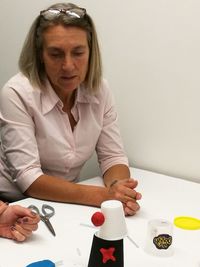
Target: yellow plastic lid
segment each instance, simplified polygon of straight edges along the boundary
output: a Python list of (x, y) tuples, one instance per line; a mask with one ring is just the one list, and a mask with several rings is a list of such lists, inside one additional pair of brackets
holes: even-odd
[(177, 217), (174, 219), (174, 223), (177, 227), (188, 230), (195, 230), (200, 229), (200, 220), (192, 217), (187, 217), (181, 216), (183, 217)]

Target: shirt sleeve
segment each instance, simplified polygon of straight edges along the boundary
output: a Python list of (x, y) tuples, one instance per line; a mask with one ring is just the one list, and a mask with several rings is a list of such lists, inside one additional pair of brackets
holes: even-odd
[(98, 160), (102, 174), (103, 174), (111, 167), (117, 164), (124, 164), (128, 166), (128, 159), (125, 153), (118, 125), (118, 119), (114, 99), (112, 94), (108, 86), (107, 82), (104, 81), (103, 86), (103, 101), (101, 101), (101, 104), (104, 103), (104, 107), (103, 122), (101, 133), (97, 144), (96, 149)]
[(16, 90), (12, 88), (7, 86), (1, 90), (0, 101), (0, 117), (1, 137), (3, 156), (12, 178), (17, 187), (23, 192), (43, 173), (41, 169), (38, 150), (35, 135), (34, 122), (27, 104), (29, 94), (25, 97), (19, 94)]

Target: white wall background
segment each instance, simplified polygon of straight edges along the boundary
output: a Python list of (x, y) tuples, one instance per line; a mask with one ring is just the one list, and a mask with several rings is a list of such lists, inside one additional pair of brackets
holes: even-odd
[[(101, 46), (104, 65), (104, 75), (108, 80), (114, 93), (119, 114), (119, 122), (124, 143), (131, 165), (133, 166), (200, 182), (200, 83), (200, 0), (103, 0), (99, 1), (89, 0), (72, 2), (85, 7), (95, 20)], [(17, 65), (18, 56), (27, 32), (33, 20), (39, 11), (56, 2), (48, 0), (0, 0), (0, 7), (1, 12), (0, 21), (0, 87), (18, 70)], [(98, 173), (97, 163), (95, 157), (86, 165), (81, 176), (90, 177)]]

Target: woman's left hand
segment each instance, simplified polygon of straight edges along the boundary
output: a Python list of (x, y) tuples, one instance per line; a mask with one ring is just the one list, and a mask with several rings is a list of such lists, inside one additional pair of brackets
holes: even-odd
[(110, 187), (110, 192), (114, 195), (114, 199), (118, 199), (119, 200), (123, 203), (124, 211), (125, 215), (134, 215), (140, 208), (140, 207), (137, 201), (141, 199), (142, 197), (141, 193), (138, 192), (134, 189), (136, 188), (138, 183), (137, 180), (135, 180), (131, 178), (128, 179), (120, 180), (119, 180)]

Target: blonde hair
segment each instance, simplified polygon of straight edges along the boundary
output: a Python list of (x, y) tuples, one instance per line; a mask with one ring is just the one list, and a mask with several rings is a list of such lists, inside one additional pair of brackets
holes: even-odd
[[(88, 68), (84, 83), (85, 88), (92, 93), (98, 90), (101, 82), (102, 76), (102, 66), (101, 57), (97, 35), (96, 31), (95, 26), (91, 17), (87, 13), (82, 17), (77, 19), (66, 15), (61, 12), (59, 16), (50, 20), (47, 20), (40, 15), (35, 19), (28, 33), (23, 46), (19, 59), (19, 68), (22, 73), (28, 78), (32, 85), (43, 89), (45, 85), (45, 71), (44, 66), (42, 62), (41, 57), (43, 46), (43, 32), (49, 27), (60, 24), (66, 26), (72, 26), (79, 27), (87, 32), (87, 36), (90, 53)], [(80, 8), (74, 4), (68, 3), (59, 3), (51, 6), (47, 9), (63, 9), (67, 10), (73, 8)]]

